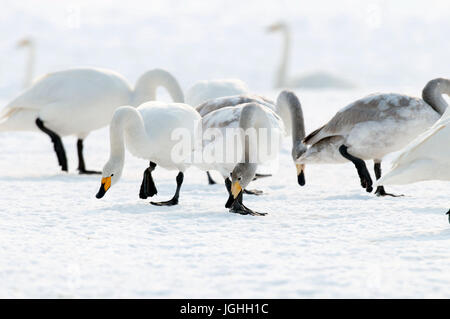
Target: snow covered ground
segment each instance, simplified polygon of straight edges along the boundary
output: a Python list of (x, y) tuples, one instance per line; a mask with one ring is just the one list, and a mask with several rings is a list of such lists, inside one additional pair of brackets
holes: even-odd
[[(100, 183), (99, 176), (77, 176), (75, 138), (64, 138), (69, 161), (70, 174), (60, 173), (49, 137), (36, 133), (1, 133), (0, 141), (0, 297), (200, 297), (291, 297), (450, 297), (450, 227), (445, 213), (449, 207), (450, 182), (429, 182), (387, 189), (407, 196), (400, 198), (378, 198), (364, 192), (352, 164), (306, 167), (306, 188), (298, 186), (287, 139), (277, 173), (250, 186), (266, 191), (262, 197), (244, 196), (248, 207), (270, 214), (261, 218), (230, 214), (224, 207), (227, 196), (224, 184), (209, 186), (204, 173), (192, 168), (186, 174), (178, 207), (156, 207), (138, 198), (142, 174), (148, 163), (127, 155), (123, 178), (100, 200), (94, 198)], [(235, 77), (245, 80), (253, 91), (275, 98), (278, 92), (270, 91), (281, 48), (280, 37), (263, 33), (266, 25), (281, 19), (291, 24), (293, 32), (291, 75), (322, 69), (347, 77), (358, 84), (358, 89), (350, 91), (297, 91), (303, 105), (308, 132), (320, 126), (340, 108), (359, 97), (378, 91), (391, 91), (418, 96), (427, 80), (439, 76), (449, 77), (448, 51), (449, 1), (311, 1), (195, 1), (119, 0), (39, 1), (4, 2), (0, 15), (0, 109), (19, 92), (27, 53), (14, 48), (18, 38), (32, 35), (36, 44), (36, 75), (73, 66), (97, 66), (117, 70), (133, 82), (147, 69), (162, 67), (174, 73), (185, 90), (199, 79)], [(101, 169), (109, 155), (108, 130), (93, 132), (86, 140), (85, 151), (88, 169)], [(157, 169), (155, 175), (159, 201), (170, 198), (174, 193), (176, 172)]]
[[(79, 176), (73, 171), (76, 167), (75, 139), (64, 139), (70, 161), (70, 174), (58, 172), (52, 146), (45, 135), (29, 133), (2, 134), (0, 145), (0, 297), (288, 297), (449, 297), (450, 270), (450, 228), (445, 213), (449, 207), (450, 183), (428, 182), (402, 187), (389, 188), (392, 192), (406, 194), (404, 198), (377, 198), (361, 189), (355, 170), (351, 164), (307, 167), (307, 187), (301, 188), (296, 182), (295, 168), (289, 156), (290, 140), (286, 141), (278, 172), (272, 177), (255, 182), (251, 187), (264, 190), (266, 194), (260, 197), (246, 196), (245, 200), (249, 207), (269, 213), (267, 217), (252, 217), (230, 214), (223, 206), (227, 198), (224, 185), (207, 186), (205, 175), (194, 168), (186, 173), (179, 206), (168, 208), (155, 207), (137, 197), (142, 173), (148, 163), (128, 155), (122, 180), (100, 201), (94, 197), (100, 183), (99, 176)], [(364, 92), (298, 92), (302, 98), (308, 131), (318, 126), (339, 108)], [(85, 141), (88, 168), (100, 169), (108, 158), (108, 133), (105, 129), (94, 133)], [(157, 200), (171, 197), (175, 188), (175, 172), (157, 169), (155, 179), (158, 189)], [(273, 97), (275, 92), (266, 92)]]

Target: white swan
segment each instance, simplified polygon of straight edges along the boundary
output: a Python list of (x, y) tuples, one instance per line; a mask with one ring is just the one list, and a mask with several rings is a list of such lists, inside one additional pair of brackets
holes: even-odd
[[(235, 213), (260, 215), (242, 205), (242, 193), (255, 176), (257, 166), (277, 158), (284, 130), (284, 125), (282, 120), (273, 110), (257, 102), (251, 102), (233, 106), (220, 108), (205, 115), (202, 120), (203, 132), (213, 129), (220, 131), (221, 140), (212, 134), (211, 139), (204, 138), (203, 143), (205, 150), (215, 150), (219, 144), (219, 150), (224, 145), (229, 145), (233, 148), (240, 146), (235, 144), (233, 129), (241, 129), (245, 132), (249, 129), (255, 129), (256, 142), (252, 140), (240, 143), (242, 157), (227, 157), (228, 161), (217, 159), (203, 162), (200, 168), (204, 170), (216, 170), (220, 172), (225, 180), (225, 183), (230, 194), (226, 207), (231, 208)], [(290, 111), (292, 112), (293, 142), (292, 154), (294, 160), (306, 151), (306, 146), (301, 142), (305, 135), (303, 116), (300, 103), (293, 92), (285, 91), (280, 94), (279, 99), (283, 99), (291, 106)], [(263, 159), (258, 157), (256, 161), (249, 161), (249, 155), (269, 150), (268, 157)], [(298, 181), (300, 185), (304, 185), (304, 166), (299, 164), (297, 167)], [(226, 152), (235, 152), (235, 149), (226, 148), (224, 155), (230, 155)], [(266, 129), (267, 136), (258, 129)], [(232, 171), (232, 180), (228, 177)], [(245, 137), (241, 134), (241, 140)]]
[(291, 44), (291, 35), (289, 27), (285, 23), (281, 22), (280, 23), (276, 23), (268, 27), (268, 32), (281, 32), (283, 37), (283, 47), (282, 56), (275, 83), (275, 88), (280, 88), (287, 87), (294, 88), (298, 87), (305, 88), (327, 88), (348, 89), (354, 87), (354, 86), (351, 82), (347, 80), (326, 72), (320, 71), (293, 78), (289, 78), (288, 73)]
[[(401, 151), (393, 161), (392, 169), (375, 184), (380, 185), (400, 185), (429, 180), (435, 180), (450, 181), (450, 148), (448, 147), (450, 143), (450, 108), (448, 108), (440, 120), (436, 123), (428, 130), (413, 141)], [(450, 210), (446, 213), (450, 216)]]
[(242, 81), (238, 79), (216, 79), (218, 80), (200, 81), (194, 84), (186, 93), (186, 103), (194, 107), (195, 107), (209, 100), (214, 99), (220, 97), (230, 96), (244, 94), (248, 94), (249, 90), (246, 84)]
[[(129, 106), (119, 107), (114, 113), (110, 126), (110, 158), (103, 168), (101, 185), (96, 197), (101, 199), (109, 189), (113, 185), (120, 179), (124, 165), (125, 147), (133, 155), (150, 161), (150, 166), (145, 170), (140, 192), (140, 197), (144, 199), (154, 196), (157, 192), (151, 173), (157, 165), (167, 169), (180, 171), (176, 178), (177, 186), (175, 194), (172, 199), (166, 202), (150, 202), (155, 205), (170, 206), (178, 204), (179, 194), (184, 176), (184, 172), (188, 165), (183, 157), (175, 162), (172, 152), (173, 148), (177, 145), (178, 141), (172, 138), (172, 132), (176, 129), (186, 129), (192, 138), (192, 145), (194, 145), (198, 126), (201, 122), (201, 118), (197, 111), (188, 105), (180, 103), (147, 102), (136, 108)], [(184, 156), (190, 156), (189, 152)]]
[[(368, 192), (372, 192), (372, 180), (365, 164), (364, 160), (374, 160), (374, 167), (376, 179), (381, 178), (381, 161), (385, 155), (401, 149), (436, 122), (448, 107), (442, 96), (443, 93), (450, 94), (450, 80), (444, 79), (436, 79), (429, 82), (423, 90), (423, 99), (396, 94), (377, 94), (356, 101), (340, 111), (325, 125), (312, 133), (305, 138), (304, 142), (312, 147), (296, 161), (299, 163), (344, 163), (351, 160), (357, 169), (362, 185)], [(383, 186), (378, 186), (376, 192), (378, 196), (393, 195), (385, 192)]]
[(33, 79), (34, 72), (35, 56), (35, 46), (34, 42), (32, 38), (24, 38), (17, 43), (17, 48), (23, 48), (27, 49), (27, 58), (25, 70), (25, 74), (23, 82), (23, 88), (27, 88), (31, 86)]
[(98, 173), (86, 170), (83, 155), (83, 141), (90, 132), (105, 126), (109, 123), (116, 108), (123, 105), (138, 105), (145, 101), (156, 100), (156, 88), (161, 85), (167, 89), (175, 102), (183, 102), (183, 94), (175, 78), (166, 71), (158, 69), (149, 71), (140, 77), (133, 90), (128, 82), (119, 74), (109, 70), (89, 68), (78, 68), (48, 74), (34, 83), (32, 87), (21, 94), (7, 105), (0, 113), (0, 131), (41, 131), (49, 135), (54, 145), (59, 164), (64, 172), (68, 170), (66, 155), (60, 136), (74, 135), (78, 137), (77, 147), (79, 159), (78, 170), (82, 173)]
[(429, 180), (450, 180), (450, 148), (448, 147), (450, 140), (450, 107), (438, 122), (436, 122), (433, 126), (410, 143), (401, 151), (393, 161), (391, 170), (380, 179), (376, 184), (379, 185), (400, 185)]

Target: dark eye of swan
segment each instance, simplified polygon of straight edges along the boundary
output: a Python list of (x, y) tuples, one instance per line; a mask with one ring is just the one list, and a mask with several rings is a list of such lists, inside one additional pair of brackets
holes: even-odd
[(111, 177), (115, 175), (113, 174), (111, 174)]
[(243, 177), (239, 177), (238, 180), (240, 181), (242, 178)]

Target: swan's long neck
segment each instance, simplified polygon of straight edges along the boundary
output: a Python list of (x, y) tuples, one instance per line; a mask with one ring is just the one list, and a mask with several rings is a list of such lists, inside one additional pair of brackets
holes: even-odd
[(450, 79), (439, 78), (431, 81), (427, 84), (423, 90), (422, 94), (423, 100), (433, 108), (437, 112), (442, 115), (445, 111), (447, 109), (448, 105), (442, 95), (446, 94), (450, 96)]
[(133, 106), (138, 106), (145, 102), (152, 101), (156, 101), (156, 96), (157, 88), (161, 86), (167, 90), (171, 97), (174, 102), (184, 103), (184, 95), (182, 90), (178, 82), (173, 75), (166, 71), (161, 69), (156, 69), (147, 72), (140, 77), (137, 82), (135, 87), (133, 101)]
[(293, 144), (301, 142), (305, 137), (305, 131), (304, 118), (302, 109), (301, 104), (299, 100), (295, 94), (291, 92), (287, 92), (288, 105), (290, 110), (291, 120), (292, 138)]
[[(262, 115), (261, 109), (258, 105), (253, 103), (250, 103), (242, 108), (239, 126), (243, 131), (245, 133), (249, 133), (242, 136), (243, 140), (242, 141), (244, 148), (244, 159), (245, 163), (256, 162), (250, 160), (255, 159), (250, 155), (254, 156), (258, 154), (258, 147), (259, 139), (257, 130), (260, 128), (260, 119)], [(251, 136), (254, 132), (255, 136)]]
[(285, 86), (287, 82), (287, 74), (289, 59), (291, 40), (290, 32), (287, 26), (286, 26), (281, 29), (283, 40), (283, 44), (281, 60), (278, 70), (277, 76), (276, 79), (276, 87), (279, 88)]
[(133, 143), (145, 143), (146, 136), (144, 124), (142, 117), (136, 109), (128, 106), (124, 106), (117, 109), (114, 114), (110, 126), (110, 160), (118, 164), (122, 169), (125, 156), (125, 133), (133, 138)]
[(33, 78), (34, 69), (35, 55), (35, 49), (34, 44), (31, 43), (27, 45), (28, 53), (25, 71), (25, 75), (23, 84), (23, 88), (27, 88), (31, 86)]

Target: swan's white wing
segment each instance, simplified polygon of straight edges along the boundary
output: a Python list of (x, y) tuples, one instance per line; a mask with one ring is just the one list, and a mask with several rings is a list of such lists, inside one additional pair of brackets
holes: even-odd
[(11, 102), (2, 112), (0, 116), (0, 123), (4, 122), (13, 117), (15, 122), (19, 123), (21, 118), (24, 125), (29, 125), (29, 116), (22, 118), (21, 114), (38, 114), (49, 128), (63, 135), (88, 132), (108, 124), (116, 107), (129, 103), (132, 91), (126, 80), (116, 73), (108, 70), (92, 69), (71, 69), (46, 75), (37, 81), (34, 85)]
[(393, 161), (392, 169), (378, 181), (377, 185), (398, 184), (403, 184), (426, 180), (446, 180), (450, 179), (450, 117), (442, 121), (440, 121), (427, 131), (421, 135), (408, 145)]

